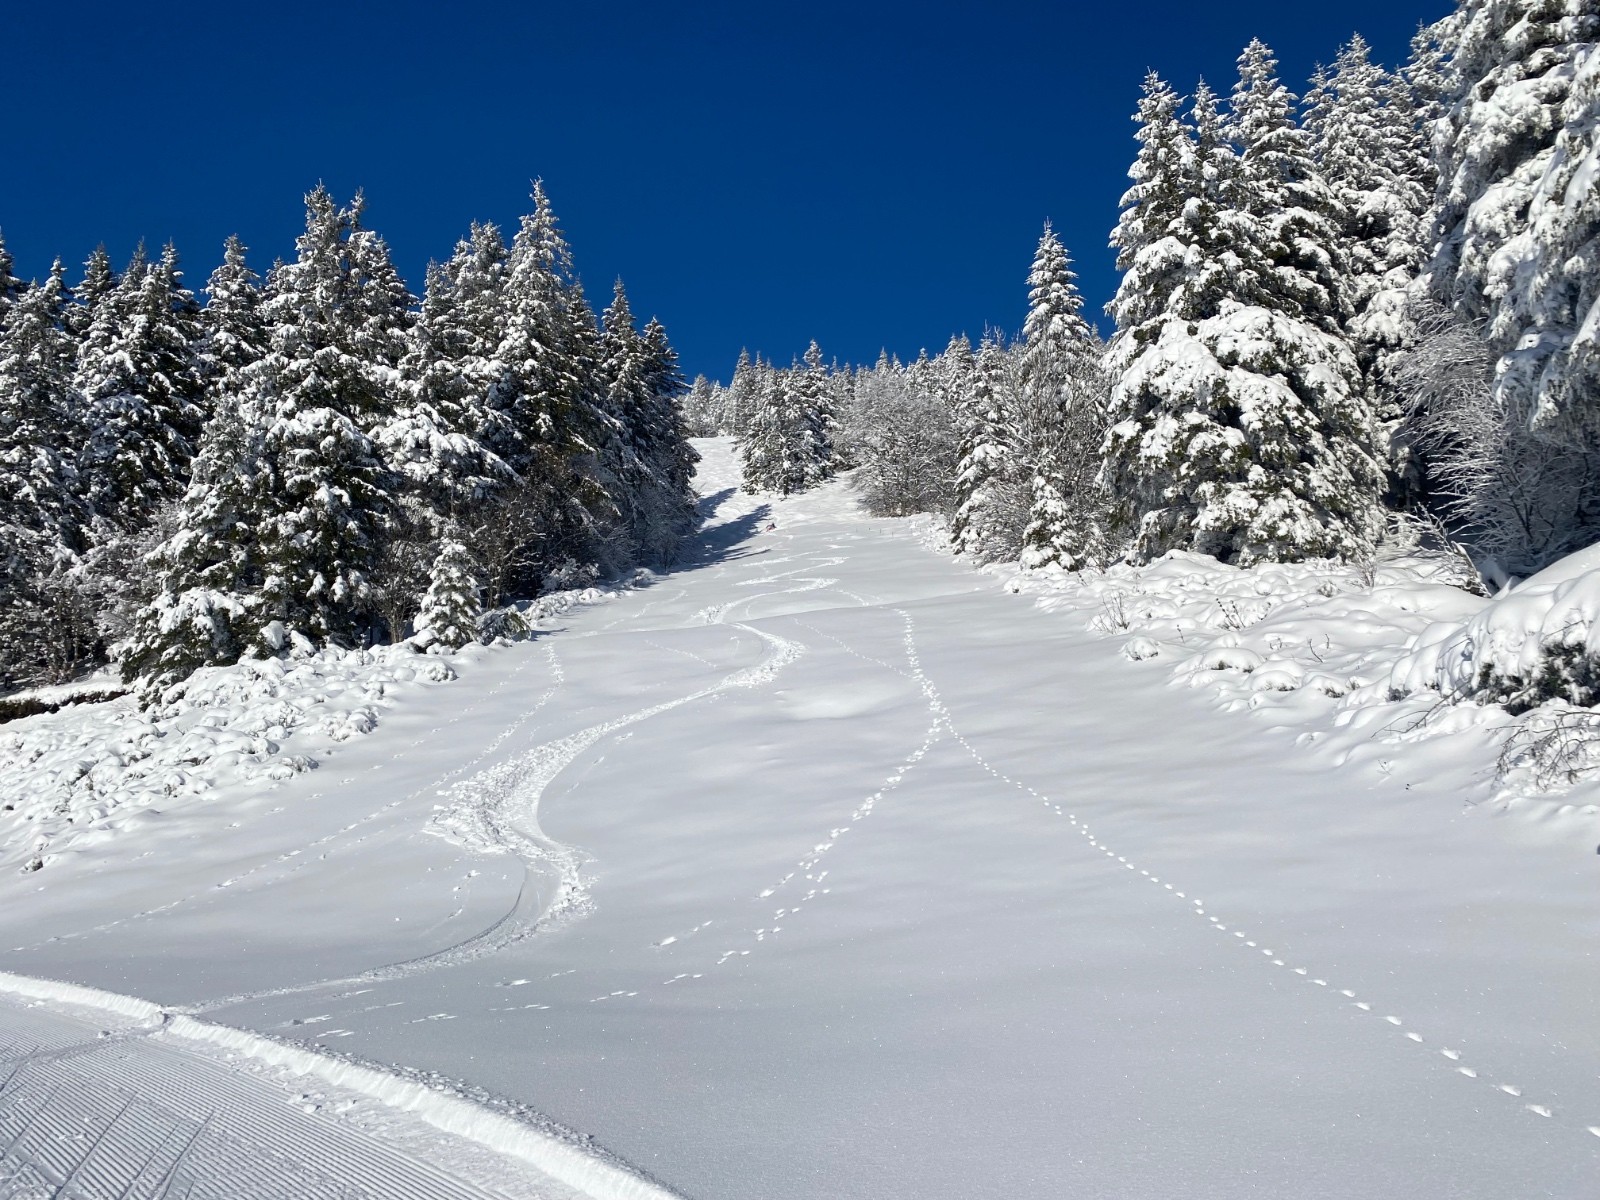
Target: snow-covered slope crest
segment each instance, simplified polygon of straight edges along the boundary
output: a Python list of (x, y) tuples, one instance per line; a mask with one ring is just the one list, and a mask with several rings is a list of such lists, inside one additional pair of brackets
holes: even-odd
[(1571, 694), (1587, 685), (1580, 679), (1562, 678), (1571, 673), (1557, 661), (1568, 656), (1581, 660), (1600, 653), (1600, 545), (1574, 553), (1501, 594), (1465, 621), (1434, 624), (1420, 634), (1394, 667), (1389, 681), (1396, 692), (1434, 691), (1455, 698), (1481, 694), (1524, 708), (1553, 697), (1590, 702), (1600, 697)]
[[(234, 1071), (259, 1083), (271, 1082), (285, 1092), (285, 1103), (305, 1087), (338, 1093), (346, 1110), (363, 1101), (382, 1106), (395, 1115), (420, 1121), (451, 1138), (471, 1143), (477, 1150), (512, 1160), (560, 1186), (562, 1195), (598, 1200), (676, 1200), (675, 1193), (635, 1172), (591, 1144), (552, 1125), (540, 1128), (506, 1111), (498, 1111), (445, 1086), (162, 1009), (148, 1001), (69, 983), (0, 972), (0, 995), (57, 1010), (86, 1015), (109, 1027), (100, 1036), (148, 1037), (182, 1051), (225, 1062)], [(405, 1119), (376, 1120), (369, 1114), (360, 1126), (368, 1130), (384, 1129), (403, 1151)], [(453, 1161), (470, 1162), (472, 1155), (455, 1155)]]

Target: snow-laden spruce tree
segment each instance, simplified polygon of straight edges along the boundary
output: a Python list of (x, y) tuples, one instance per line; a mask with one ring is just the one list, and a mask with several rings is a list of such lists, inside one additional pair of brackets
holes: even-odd
[(951, 534), (953, 548), (981, 563), (1016, 559), (1032, 505), (1031, 472), (1019, 457), (1017, 433), (1020, 390), (1016, 355), (1007, 349), (999, 337), (991, 334), (983, 341), (970, 374), (970, 388), (956, 415), (960, 433)]
[(200, 336), (199, 310), (192, 294), (184, 287), (175, 249), (168, 245), (157, 263), (149, 264), (140, 253), (109, 295), (98, 306), (81, 345), (76, 377), (83, 441), (77, 457), (79, 481), (85, 503), (103, 538), (144, 528), (158, 507), (183, 494), (204, 417), (203, 390), (195, 368), (195, 348)]
[(541, 183), (534, 184), (535, 211), (525, 216), (513, 241), (505, 287), (506, 333), (497, 354), (505, 368), (489, 399), (496, 420), (488, 443), (522, 484), (528, 543), (537, 543), (533, 569), (514, 581), (515, 588), (531, 595), (547, 582), (577, 583), (594, 572), (618, 566), (608, 539), (618, 508), (598, 479), (598, 456), (614, 422), (607, 412), (599, 367), (599, 336), (594, 315), (571, 273), (571, 255)]
[(1593, 52), (1600, 35), (1600, 14), (1588, 0), (1465, 0), (1443, 33), (1452, 84), (1445, 118), (1434, 132), (1441, 187), (1435, 214), (1438, 249), (1428, 271), (1434, 296), (1471, 321), (1480, 322), (1501, 363), (1500, 396), (1538, 429), (1566, 421), (1584, 431), (1594, 426), (1592, 359), (1579, 335), (1591, 315), (1596, 270), (1582, 252), (1595, 236)]
[(74, 345), (63, 325), (66, 294), (63, 268), (58, 260), (46, 282), (22, 290), (10, 308), (0, 339), (0, 683), (62, 682), (83, 666), (92, 652), (95, 633), (75, 571), (84, 523), (72, 464), (76, 432), (71, 422)]
[(661, 493), (651, 541), (660, 562), (669, 563), (675, 558), (681, 542), (695, 527), (697, 498), (692, 482), (700, 456), (690, 443), (683, 405), (687, 387), (676, 353), (669, 341), (663, 324), (654, 316), (646, 324), (641, 335), (644, 359), (643, 375), (647, 393), (646, 420), (639, 439), (647, 466)]
[(1052, 565), (1071, 570), (1104, 565), (1108, 556), (1106, 510), (1099, 479), (1106, 410), (1098, 359), (1101, 348), (1097, 336), (1082, 315), (1082, 300), (1067, 252), (1047, 222), (1029, 274), (1029, 307), (1018, 364), (1022, 403), (1020, 436), (1027, 467), (1031, 469), (1029, 521), (1023, 535), (1021, 564), (1030, 570)]
[(189, 486), (176, 511), (176, 529), (147, 554), (146, 565), (152, 587), (123, 644), (120, 665), (124, 679), (138, 680), (142, 695), (151, 700), (201, 667), (231, 664), (251, 650), (263, 626), (261, 592), (265, 579), (256, 533), (272, 483), (263, 452), (267, 427), (266, 415), (242, 396), (219, 408), (204, 432)]
[(477, 622), (481, 612), (480, 591), (471, 554), (460, 540), (448, 536), (442, 541), (431, 570), (428, 586), (415, 621), (419, 630), (425, 630), (431, 635), (430, 648), (456, 650), (476, 640), (478, 635)]
[[(83, 278), (72, 291), (73, 303), (66, 308), (63, 319), (65, 326), (75, 339), (82, 342), (96, 315), (100, 304), (115, 292), (118, 280), (109, 253), (102, 243), (96, 247), (84, 264)], [(134, 261), (143, 264), (142, 246)]]
[(205, 286), (206, 301), (200, 315), (200, 332), (195, 351), (195, 371), (203, 388), (205, 413), (212, 414), (238, 392), (240, 372), (266, 354), (267, 332), (260, 310), (262, 296), (259, 276), (246, 262), (246, 248), (236, 234), (225, 240), (223, 261), (211, 274)]
[(4, 331), (9, 319), (9, 314), (12, 307), (25, 289), (25, 283), (14, 274), (14, 259), (5, 246), (3, 234), (0, 234), (0, 334)]
[(245, 371), (240, 406), (247, 418), (261, 422), (260, 470), (251, 472), (242, 523), (251, 531), (251, 555), (261, 575), (251, 615), (259, 625), (259, 650), (269, 654), (283, 647), (286, 630), (318, 643), (358, 644), (369, 628), (368, 575), (380, 552), (395, 505), (395, 482), (371, 436), (396, 416), (402, 399), (398, 362), (404, 348), (404, 308), (374, 239), (360, 239), (361, 200), (342, 210), (321, 186), (308, 196), (306, 229), (297, 241), (297, 257), (274, 270), (261, 310), (269, 328), (269, 353)]
[(742, 465), (743, 490), (750, 493), (771, 492), (786, 495), (805, 490), (811, 475), (809, 429), (788, 373), (776, 370), (757, 359), (750, 372), (753, 382), (752, 402), (738, 446)]
[(1434, 188), (1434, 176), (1419, 119), (1419, 106), (1407, 81), (1370, 60), (1370, 46), (1357, 35), (1341, 49), (1330, 71), (1320, 71), (1305, 100), (1305, 123), (1316, 162), (1336, 200), (1338, 250), (1343, 267), (1339, 293), (1341, 321), (1349, 334), (1385, 424), (1392, 427), (1401, 416), (1402, 402), (1393, 385), (1393, 373), (1412, 334), (1405, 314), (1407, 290), (1426, 260), (1424, 222)]
[(421, 310), (411, 328), (400, 370), (407, 383), (398, 413), (377, 434), (387, 463), (403, 478), (405, 487), (436, 527), (451, 518), (461, 519), (510, 479), (510, 469), (485, 443), (496, 423), (489, 396), (506, 370), (498, 352), (505, 335), (503, 292), (508, 252), (496, 226), (474, 223), (468, 238), (458, 242), (449, 261), (430, 264)]
[(1140, 155), (1114, 241), (1127, 274), (1112, 307), (1120, 328), (1109, 360), (1116, 372), (1106, 477), (1132, 530), (1134, 558), (1148, 559), (1179, 547), (1233, 562), (1367, 555), (1380, 527), (1381, 470), (1374, 456), (1374, 422), (1353, 353), (1339, 330), (1336, 201), (1320, 175), (1267, 47), (1255, 41), (1244, 51), (1226, 125), (1207, 89), (1198, 91), (1190, 129), (1177, 128), (1170, 91), (1158, 79), (1146, 85)]
[(682, 408), (686, 434), (692, 437), (715, 437), (724, 433), (726, 425), (726, 390), (704, 375), (697, 375), (683, 401)]
[(801, 362), (792, 372), (800, 406), (806, 422), (806, 436), (809, 443), (809, 466), (807, 486), (813, 486), (832, 474), (836, 459), (835, 443), (838, 429), (838, 412), (835, 407), (836, 398), (820, 346), (813, 338)]
[(757, 403), (758, 370), (747, 349), (742, 349), (732, 374), (725, 401), (724, 427), (727, 433), (737, 438), (744, 435)]

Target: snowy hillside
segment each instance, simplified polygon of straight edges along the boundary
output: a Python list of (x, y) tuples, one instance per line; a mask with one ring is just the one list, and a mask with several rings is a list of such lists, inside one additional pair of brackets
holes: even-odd
[[(928, 518), (868, 520), (842, 480), (785, 500), (741, 495), (728, 442), (700, 442), (706, 527), (687, 564), (638, 588), (555, 616), (536, 639), (468, 654), (454, 683), (388, 689), (380, 723), (319, 766), (273, 782), (218, 778), (202, 799), (154, 804), (36, 872), (5, 874), (1, 1025), (28, 1054), (0, 1129), (38, 1159), (54, 1102), (107, 1132), (79, 1153), (82, 1170), (109, 1179), (182, 1174), (200, 1195), (285, 1195), (275, 1162), (305, 1195), (336, 1194), (315, 1165), (343, 1158), (372, 1195), (728, 1197), (1133, 1196), (1582, 1196), (1600, 1167), (1593, 823), (1577, 797), (1521, 804), (1494, 778), (1496, 709), (1463, 704), (1406, 729), (1430, 702), (1391, 695), (1389, 673), (1408, 638), (1491, 611), (1420, 559), (1382, 565), (1373, 579), (1324, 567), (1227, 568), (1183, 555), (1083, 582), (976, 572), (942, 552)], [(243, 1158), (264, 1164), (248, 1187), (221, 1184)], [(29, 978), (70, 980), (138, 1001), (64, 990)], [(82, 1085), (115, 1065), (114, 1093)]]

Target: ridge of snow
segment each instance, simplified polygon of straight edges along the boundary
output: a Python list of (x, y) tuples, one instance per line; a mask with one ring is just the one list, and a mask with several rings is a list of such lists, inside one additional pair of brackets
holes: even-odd
[(162, 1040), (200, 1044), (225, 1052), (230, 1060), (242, 1058), (366, 1097), (399, 1112), (414, 1115), (436, 1129), (525, 1164), (591, 1200), (676, 1200), (676, 1194), (604, 1156), (597, 1148), (584, 1146), (476, 1102), (457, 1092), (359, 1062), (289, 1044), (262, 1035), (204, 1021), (142, 999), (63, 981), (0, 972), (0, 993), (50, 1007), (83, 1009), (151, 1028), (137, 1031)]

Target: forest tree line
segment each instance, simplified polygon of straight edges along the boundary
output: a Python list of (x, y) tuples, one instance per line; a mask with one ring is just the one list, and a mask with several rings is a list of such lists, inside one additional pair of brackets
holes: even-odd
[(494, 634), (495, 607), (555, 587), (582, 585), (636, 564), (665, 565), (694, 524), (693, 451), (683, 435), (678, 362), (659, 321), (637, 326), (621, 283), (599, 320), (587, 302), (544, 190), (535, 184), (534, 205), (508, 244), (494, 224), (475, 224), (446, 261), (431, 263), (419, 305), (396, 270), (385, 241), (365, 224), (362, 198), (342, 207), (322, 186), (310, 193), (295, 256), (259, 278), (234, 237), (198, 303), (170, 245), (153, 261), (141, 249), (119, 273), (102, 246), (88, 259), (81, 282), (69, 287), (59, 259), (43, 282), (22, 282), (0, 243), (0, 687), (67, 680), (110, 657), (152, 697), (201, 667), (331, 645), (353, 648), (397, 640), (420, 628), (443, 647)]
[(1395, 71), (1376, 64), (1358, 35), (1298, 98), (1280, 82), (1272, 52), (1258, 40), (1246, 47), (1226, 101), (1202, 81), (1184, 98), (1155, 73), (1146, 77), (1135, 117), (1138, 149), (1112, 240), (1121, 274), (1107, 343), (1085, 319), (1068, 252), (1047, 225), (1030, 270), (1027, 319), (1019, 337), (954, 338), (941, 353), (906, 364), (885, 356), (871, 367), (822, 369), (820, 351), (788, 369), (744, 356), (727, 387), (697, 379), (685, 404), (692, 428), (737, 436), (752, 490), (790, 491), (848, 465), (874, 513), (933, 511), (949, 516), (955, 546), (977, 559), (1078, 569), (1190, 550), (1236, 564), (1318, 558), (1366, 561), (1397, 526), (1423, 523), (1466, 546), (1491, 586), (1600, 539), (1600, 14), (1585, 0), (1464, 0), (1454, 14), (1418, 32), (1409, 61)]

